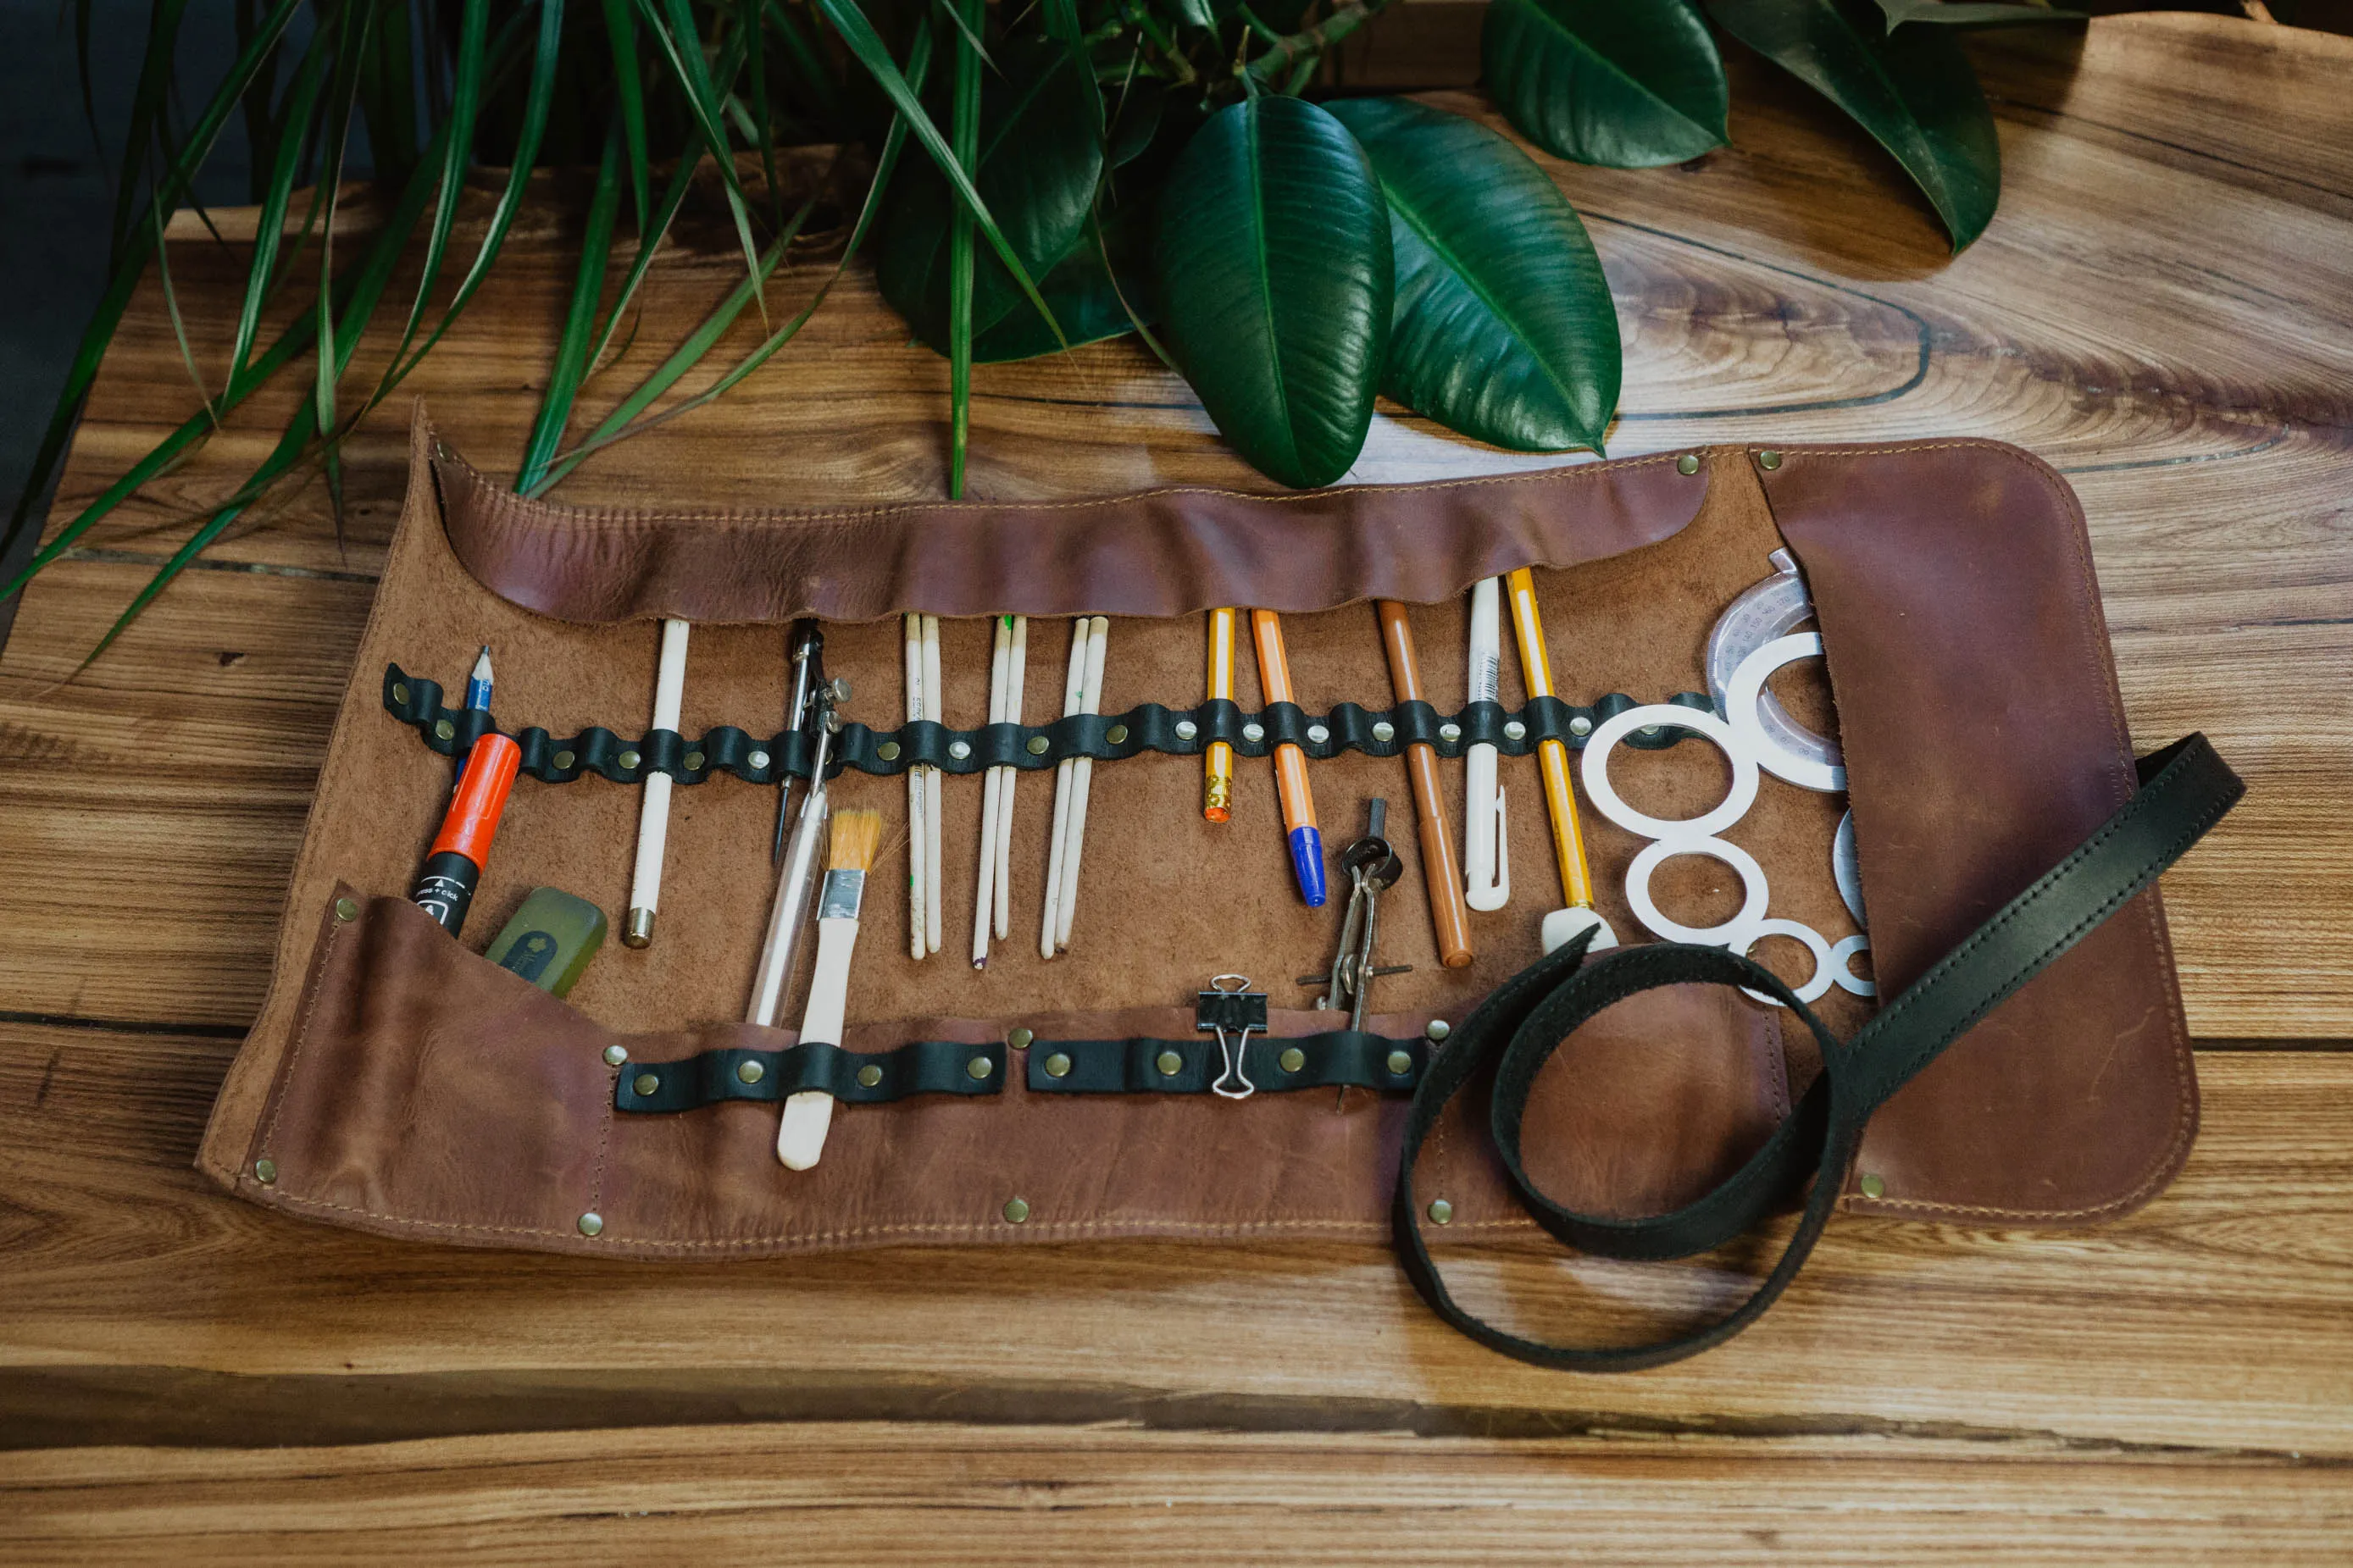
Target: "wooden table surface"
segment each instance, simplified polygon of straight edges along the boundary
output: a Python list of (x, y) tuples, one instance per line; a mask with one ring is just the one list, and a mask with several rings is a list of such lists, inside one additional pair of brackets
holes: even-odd
[[(616, 1553), (677, 1542), (804, 1561), (881, 1557), (1550, 1561), (1560, 1555), (1817, 1562), (1942, 1553), (1970, 1563), (2114, 1557), (2343, 1562), (2353, 1548), (2353, 42), (2214, 17), (2147, 16), (2094, 22), (2076, 58), (2057, 39), (1989, 38), (1980, 47), (2006, 153), (2001, 216), (1957, 261), (1892, 167), (1787, 81), (1736, 60), (1733, 147), (1681, 171), (1553, 170), (1589, 223), (1617, 292), (1629, 354), (1618, 455), (1713, 442), (1987, 435), (2026, 444), (2069, 474), (2088, 510), (2132, 726), (2144, 748), (2203, 729), (2250, 780), (2248, 802), (2165, 882), (2205, 1094), (2203, 1135), (2179, 1182), (2143, 1213), (2096, 1232), (2040, 1235), (1843, 1219), (1783, 1305), (1733, 1345), (1669, 1370), (1609, 1379), (1546, 1373), (1490, 1354), (1430, 1319), (1382, 1250), (1136, 1245), (661, 1266), (436, 1249), (307, 1226), (232, 1201), (190, 1169), (213, 1093), (259, 1000), (283, 886), (398, 500), (405, 403), (353, 440), (343, 539), (316, 484), (224, 542), (88, 672), (75, 665), (206, 503), (266, 450), (294, 389), (247, 412), (33, 586), (0, 667), (0, 1559)], [(560, 493), (580, 500), (796, 503), (940, 492), (946, 376), (852, 274), (803, 340), (729, 398), (590, 462)], [(1250, 482), (1179, 383), (1125, 343), (977, 376), (974, 493), (998, 498), (1101, 492), (1175, 478)], [(511, 472), (533, 413), (572, 262), (554, 208), (536, 209), (475, 311), (413, 381), (469, 456)], [(59, 494), (64, 517), (196, 405), (152, 278), (108, 359)], [(725, 237), (662, 264), (630, 359), (590, 387), (608, 403), (730, 283)], [(199, 357), (218, 374), (242, 264), (184, 222), (171, 261)], [(1381, 420), (1359, 477), (1409, 478), (1518, 465), (1409, 417)], [(1533, 1313), (1610, 1273), (1580, 1260), (1482, 1258), (1463, 1264), (1477, 1289)], [(777, 290), (786, 310), (825, 270), (810, 261)]]

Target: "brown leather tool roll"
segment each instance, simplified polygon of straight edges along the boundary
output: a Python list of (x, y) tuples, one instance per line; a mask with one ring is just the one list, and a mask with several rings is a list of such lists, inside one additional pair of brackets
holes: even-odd
[[(1787, 547), (1810, 584), (1826, 653), (1774, 682), (1796, 715), (1843, 746), (1878, 984), (1897, 990), (2103, 821), (2133, 789), (2133, 767), (2080, 511), (2058, 476), (2020, 450), (1978, 441), (1757, 452), (1735, 447), (1464, 481), (1261, 496), (1181, 489), (1075, 504), (923, 505), (788, 513), (597, 512), (519, 500), (468, 467), (418, 412), (409, 494), (328, 754), (290, 891), (271, 993), (220, 1094), (198, 1163), (245, 1198), (326, 1222), (459, 1244), (648, 1256), (757, 1255), (853, 1246), (1165, 1237), (1383, 1239), (1404, 1100), (1371, 1088), (1218, 1096), (1034, 1091), (1024, 1063), (1053, 1041), (1192, 1037), (1195, 996), (1215, 974), (1242, 973), (1269, 996), (1269, 1034), (1302, 1037), (1334, 1026), (1312, 1004), (1339, 934), (1340, 901), (1310, 910), (1292, 885), (1270, 762), (1240, 758), (1232, 821), (1201, 819), (1199, 758), (1150, 753), (1096, 763), (1071, 950), (1049, 962), (1037, 952), (1054, 773), (1020, 775), (1012, 836), (1013, 932), (981, 971), (966, 963), (983, 780), (944, 781), (944, 952), (909, 957), (905, 783), (847, 770), (832, 784), (835, 805), (875, 805), (885, 820), (852, 973), (846, 1048), (878, 1053), (922, 1040), (994, 1047), (1005, 1069), (986, 1091), (838, 1106), (822, 1163), (802, 1173), (776, 1163), (775, 1104), (732, 1101), (660, 1116), (616, 1110), (620, 1078), (720, 1049), (781, 1050), (796, 1037), (740, 1023), (773, 892), (774, 788), (720, 775), (674, 790), (658, 935), (646, 950), (607, 949), (561, 1002), (487, 963), (479, 950), (533, 886), (563, 887), (617, 915), (627, 902), (640, 791), (597, 777), (517, 784), (460, 942), (401, 899), (448, 796), (451, 763), (385, 708), (388, 665), (456, 685), (480, 643), (497, 648), (500, 728), (646, 732), (660, 617), (693, 621), (681, 734), (784, 728), (786, 621), (823, 616), (828, 669), (851, 683), (844, 717), (892, 731), (902, 711), (901, 611), (941, 615), (948, 724), (977, 729), (987, 715), (988, 616), (1029, 615), (1026, 723), (1055, 719), (1073, 615), (1110, 616), (1103, 712), (1202, 702), (1204, 609), (1227, 604), (1281, 609), (1301, 707), (1392, 706), (1374, 599), (1407, 604), (1429, 698), (1442, 715), (1465, 703), (1466, 591), (1480, 578), (1534, 566), (1559, 693), (1570, 703), (1703, 691), (1709, 626)], [(1847, 1206), (1903, 1215), (2039, 1224), (2086, 1223), (2145, 1203), (2181, 1164), (2196, 1126), (2196, 1090), (2158, 896), (2152, 889), (1985, 1018), (1872, 1121)], [(1599, 1213), (1648, 1214), (1701, 1194), (1749, 1154), (1819, 1066), (1773, 1009), (1716, 986), (1637, 995), (1580, 1029), (1539, 1080), (1525, 1114), (1529, 1173), (1563, 1202)], [(1309, 764), (1327, 844), (1355, 837), (1377, 796), (1408, 874), (1381, 901), (1381, 962), (1370, 1030), (1418, 1038), (1536, 958), (1541, 916), (1561, 902), (1534, 759), (1504, 758), (1513, 901), (1472, 920), (1472, 963), (1441, 967), (1423, 893), (1405, 759), (1348, 752)], [(1845, 800), (1767, 780), (1728, 837), (1768, 870), (1772, 911), (1835, 938), (1855, 930), (1832, 882), (1831, 842)], [(1442, 1123), (1417, 1184), (1451, 1204), (1453, 1237), (1528, 1237), (1481, 1126)], [(1723, 758), (1694, 742), (1612, 754), (1611, 776), (1645, 813), (1686, 816), (1721, 798)], [(1697, 924), (1727, 917), (1740, 885), (1713, 860), (1679, 855), (1653, 880), (1659, 903)], [(1585, 813), (1600, 910), (1628, 942), (1647, 939), (1622, 894), (1641, 838)], [(1451, 823), (1462, 826), (1460, 754), (1440, 760)], [(1756, 955), (1799, 982), (1804, 952), (1767, 942)], [(1870, 1005), (1833, 991), (1824, 1016), (1851, 1029)], [(1246, 649), (1235, 700), (1261, 706)], [(1525, 701), (1507, 651), (1502, 703)]]

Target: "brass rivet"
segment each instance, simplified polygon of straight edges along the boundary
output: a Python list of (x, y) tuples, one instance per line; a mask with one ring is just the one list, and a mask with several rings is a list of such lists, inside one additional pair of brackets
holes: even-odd
[(1116, 746), (1125, 743), (1129, 736), (1129, 731), (1124, 724), (1113, 724), (1104, 732), (1107, 743)]
[(1048, 1055), (1043, 1063), (1043, 1069), (1050, 1078), (1060, 1079), (1069, 1075), (1073, 1064), (1069, 1055), (1059, 1051)]
[(1411, 1071), (1413, 1065), (1413, 1058), (1409, 1052), (1403, 1049), (1390, 1051), (1386, 1059), (1387, 1069), (1393, 1075), (1403, 1075)]
[(1034, 756), (1042, 756), (1048, 750), (1050, 743), (1048, 738), (1042, 735), (1031, 736), (1025, 743), (1025, 748), (1029, 753)]
[(989, 1077), (993, 1069), (993, 1065), (989, 1058), (985, 1055), (978, 1055), (972, 1058), (967, 1063), (966, 1069), (968, 1076), (976, 1080), (985, 1079)]
[(554, 767), (560, 771), (572, 769), (576, 760), (575, 755), (571, 750), (560, 750), (554, 754), (552, 761)]
[(336, 899), (333, 907), (333, 913), (338, 921), (347, 922), (355, 920), (360, 912), (357, 901), (353, 898), (346, 896)]
[(754, 750), (747, 754), (746, 764), (754, 770), (765, 770), (769, 766), (771, 759), (769, 753), (763, 750)]
[(1685, 476), (1696, 474), (1700, 466), (1700, 460), (1696, 454), (1686, 453), (1677, 458), (1675, 465), (1678, 472)]
[(1395, 726), (1386, 720), (1375, 722), (1371, 731), (1373, 738), (1378, 742), (1387, 743), (1393, 740), (1395, 733)]
[(410, 699), (409, 688), (404, 683), (395, 683), (391, 693), (395, 702), (404, 706), (407, 704)]
[(1177, 721), (1175, 727), (1175, 732), (1179, 740), (1189, 742), (1198, 735), (1198, 726), (1191, 721), (1186, 720)]
[(879, 1085), (882, 1077), (882, 1069), (877, 1065), (870, 1063), (860, 1067), (856, 1075), (856, 1080), (860, 1087), (871, 1089)]
[(629, 1057), (625, 1047), (616, 1044), (606, 1047), (603, 1053), (604, 1059), (608, 1065), (617, 1067), (626, 1064)]
[(1285, 1073), (1296, 1073), (1303, 1068), (1305, 1059), (1303, 1050), (1295, 1047), (1283, 1049), (1278, 1058), (1279, 1065)]
[(1866, 1173), (1860, 1178), (1859, 1186), (1862, 1195), (1871, 1199), (1883, 1198), (1885, 1193), (1885, 1184), (1882, 1177), (1874, 1173)]
[(1432, 1222), (1442, 1226), (1450, 1223), (1453, 1214), (1453, 1205), (1447, 1199), (1438, 1198), (1430, 1202), (1426, 1212)]
[(1434, 1043), (1443, 1042), (1451, 1036), (1451, 1026), (1445, 1019), (1431, 1019), (1425, 1026), (1424, 1033), (1426, 1038)]
[(581, 1215), (576, 1223), (578, 1230), (583, 1236), (592, 1237), (598, 1236), (604, 1227), (604, 1222), (600, 1214), (591, 1211)]
[(970, 758), (972, 748), (967, 742), (960, 740), (950, 742), (948, 752), (952, 759), (961, 761)]
[(1003, 1206), (1002, 1212), (1007, 1221), (1018, 1225), (1026, 1222), (1031, 1212), (1029, 1204), (1023, 1198), (1016, 1196), (1008, 1200)]
[(445, 444), (437, 439), (434, 444), (434, 454), (438, 461), (448, 461), (450, 458), (450, 454)]
[(1027, 1027), (1017, 1026), (1008, 1032), (1008, 1042), (1014, 1049), (1027, 1048), (1033, 1042), (1034, 1033)]
[(445, 741), (454, 740), (455, 725), (447, 719), (436, 721), (434, 727), (434, 732), (437, 738)]
[(881, 743), (877, 748), (877, 758), (885, 763), (894, 761), (900, 756), (902, 748), (897, 742), (887, 741)]
[(746, 1085), (754, 1085), (764, 1079), (765, 1072), (764, 1064), (754, 1058), (740, 1062), (735, 1070), (735, 1075), (741, 1082)]
[(625, 771), (633, 770), (639, 766), (640, 754), (636, 750), (623, 750), (617, 759), (617, 765)]
[(656, 1093), (659, 1087), (659, 1078), (654, 1073), (641, 1073), (635, 1078), (631, 1086), (634, 1093), (640, 1097), (649, 1097)]
[(699, 771), (703, 768), (706, 759), (705, 754), (700, 750), (688, 752), (683, 758), (683, 765), (688, 772)]
[(274, 1162), (267, 1157), (256, 1160), (254, 1173), (257, 1179), (264, 1184), (274, 1184), (277, 1179), (277, 1168)]
[(1782, 465), (1782, 455), (1778, 450), (1771, 449), (1758, 451), (1757, 458), (1759, 467), (1769, 471), (1777, 469)]
[(1184, 1064), (1183, 1057), (1175, 1049), (1162, 1051), (1157, 1055), (1155, 1064), (1159, 1073), (1164, 1076), (1174, 1077), (1182, 1070)]

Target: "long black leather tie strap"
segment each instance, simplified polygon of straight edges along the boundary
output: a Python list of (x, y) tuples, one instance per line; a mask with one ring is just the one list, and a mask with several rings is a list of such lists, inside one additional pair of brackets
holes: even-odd
[[(1110, 1093), (1208, 1094), (1224, 1069), (1223, 1053), (1216, 1038), (1196, 1037), (1187, 1039), (1034, 1040), (1028, 1052), (1027, 1086), (1032, 1092), (1091, 1094)], [(1430, 1055), (1427, 1040), (1393, 1038), (1343, 1029), (1308, 1037), (1271, 1037), (1253, 1033), (1243, 1048), (1242, 1076), (1256, 1092), (1281, 1092), (1330, 1087), (1358, 1087), (1401, 1094), (1414, 1089)]]
[[(1597, 1372), (1638, 1370), (1679, 1360), (1726, 1341), (1764, 1313), (1797, 1274), (1829, 1221), (1871, 1114), (1978, 1021), (2151, 883), (2239, 801), (2244, 786), (2199, 734), (2141, 760), (2141, 789), (2090, 837), (1875, 1015), (1850, 1041), (1841, 1042), (1767, 969), (1723, 949), (1662, 943), (1618, 951), (1587, 963), (1584, 939), (1544, 958), (1491, 994), (1433, 1058), (1409, 1110), (1391, 1223), (1402, 1267), (1423, 1298), (1444, 1321), (1492, 1349), (1543, 1367)], [(1803, 1021), (1820, 1045), (1824, 1069), (1794, 1109), (1743, 1167), (1699, 1200), (1670, 1213), (1630, 1219), (1574, 1213), (1535, 1188), (1522, 1163), (1523, 1115), (1532, 1083), (1568, 1033), (1615, 1002), (1658, 986), (1694, 983), (1740, 985), (1775, 997)], [(1700, 1328), (1649, 1344), (1600, 1348), (1555, 1344), (1508, 1333), (1463, 1309), (1446, 1288), (1422, 1237), (1412, 1176), (1423, 1142), (1446, 1104), (1490, 1062), (1494, 1068), (1489, 1124), (1518, 1198), (1551, 1236), (1588, 1253), (1644, 1261), (1683, 1258), (1725, 1244), (1806, 1192), (1798, 1226), (1771, 1269), (1736, 1309)]]
[(729, 1100), (775, 1102), (805, 1089), (821, 1089), (848, 1103), (882, 1103), (927, 1093), (985, 1097), (1003, 1091), (1006, 1048), (1001, 1043), (968, 1044), (948, 1041), (918, 1041), (887, 1052), (857, 1054), (830, 1042), (811, 1041), (776, 1051), (723, 1047), (674, 1062), (626, 1063), (616, 1077), (615, 1110), (628, 1113), (676, 1113)]

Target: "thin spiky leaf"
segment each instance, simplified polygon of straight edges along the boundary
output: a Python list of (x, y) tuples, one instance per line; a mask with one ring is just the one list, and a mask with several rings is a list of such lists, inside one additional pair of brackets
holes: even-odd
[(613, 230), (619, 202), (625, 134), (617, 118), (608, 131), (596, 186), (589, 208), (574, 288), (548, 383), (518, 475), (517, 489), (527, 489), (543, 474), (557, 450), (588, 363), (587, 354), (611, 256)]
[(756, 268), (758, 247), (751, 228), (748, 212), (723, 123), (721, 96), (703, 58), (689, 0), (667, 0), (675, 26), (666, 25), (655, 8), (655, 0), (638, 0), (649, 30), (657, 38), (683, 92), (685, 104), (717, 163), (725, 195), (748, 267)]
[[(949, 338), (951, 371), (951, 442), (948, 491), (950, 499), (962, 500), (968, 443), (973, 328), (973, 216), (960, 205), (952, 211), (949, 234)], [(972, 24), (955, 39), (952, 101), (952, 150), (960, 170), (971, 177), (978, 169), (981, 99), (980, 52), (972, 36), (985, 16), (985, 0), (950, 0), (953, 5), (969, 13)]]
[[(282, 227), (294, 184), (299, 177), (304, 138), (281, 133), (257, 223), (255, 248), (229, 362), (233, 371), (245, 363), (256, 339), (262, 311), (270, 295), (270, 284), (277, 258), (284, 247)], [(326, 80), (332, 28), (322, 27), (314, 36), (299, 66), (286, 110), (291, 122), (308, 125)], [(314, 189), (311, 213), (317, 213), (323, 194)]]
[(646, 232), (650, 208), (650, 181), (648, 132), (641, 66), (638, 50), (636, 13), (630, 0), (601, 0), (612, 63), (615, 90), (628, 154), (636, 219), (640, 234)]

